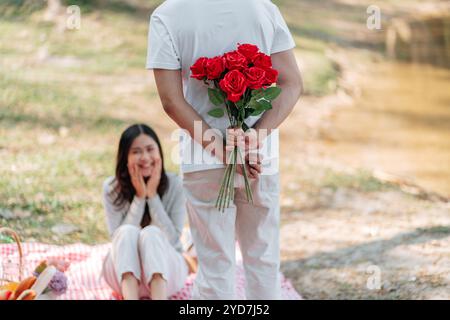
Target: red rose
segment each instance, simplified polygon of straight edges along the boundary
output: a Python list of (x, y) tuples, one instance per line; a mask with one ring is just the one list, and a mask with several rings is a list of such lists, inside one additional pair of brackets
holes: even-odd
[(206, 70), (206, 65), (208, 60), (209, 59), (205, 57), (201, 57), (190, 67), (191, 73), (191, 78), (194, 78), (199, 80), (203, 80), (207, 75)]
[(245, 68), (247, 68), (248, 65), (247, 58), (241, 54), (237, 51), (231, 51), (233, 52), (229, 52), (224, 55), (226, 66), (229, 70), (234, 70), (236, 69), (241, 70)]
[(225, 69), (225, 62), (223, 57), (222, 56), (218, 56), (207, 60), (206, 69), (207, 77), (209, 80), (213, 80), (218, 79)]
[(245, 76), (238, 70), (232, 70), (226, 74), (224, 78), (220, 81), (219, 85), (222, 90), (227, 94), (227, 99), (233, 102), (238, 102), (241, 98), (247, 88), (247, 81)]
[(266, 82), (266, 71), (258, 67), (251, 67), (251, 68), (244, 70), (244, 76), (245, 74), (247, 80), (248, 86), (251, 89), (260, 89)]
[(278, 74), (279, 74), (277, 70), (270, 68), (269, 69), (265, 69), (265, 80), (264, 84), (269, 86), (272, 84), (277, 82), (278, 78)]
[(253, 62), (254, 66), (259, 67), (263, 69), (268, 69), (272, 67), (272, 64), (271, 57), (263, 53), (257, 53), (253, 58)]
[(252, 62), (252, 58), (259, 52), (259, 48), (255, 45), (249, 44), (240, 44), (237, 49), (239, 53), (246, 57), (249, 63)]

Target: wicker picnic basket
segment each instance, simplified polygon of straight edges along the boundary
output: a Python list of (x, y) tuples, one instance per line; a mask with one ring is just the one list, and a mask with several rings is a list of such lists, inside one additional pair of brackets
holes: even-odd
[[(8, 257), (7, 259), (7, 263), (0, 261), (0, 301), (5, 299), (9, 300), (13, 299), (24, 300), (30, 300), (53, 299), (54, 297), (48, 294), (43, 293), (56, 271), (56, 267), (50, 266), (46, 267), (39, 275), (37, 278), (29, 277), (24, 279), (23, 275), (24, 269), (24, 257), (20, 238), (14, 230), (6, 227), (0, 227), (0, 234), (7, 234), (13, 238), (17, 246), (19, 256), (16, 264), (12, 263)], [(6, 276), (3, 271), (5, 267), (9, 267), (8, 264), (13, 265), (13, 275)], [(16, 280), (12, 278), (16, 276)], [(10, 295), (6, 295), (8, 291)], [(5, 297), (1, 295), (5, 293)]]
[(7, 278), (7, 275), (4, 274), (4, 268), (7, 267), (5, 263), (2, 262), (4, 261), (0, 261), (0, 272), (0, 286), (2, 286), (12, 282), (19, 282), (23, 280), (23, 252), (21, 243), (20, 238), (16, 232), (12, 229), (5, 227), (0, 227), (0, 234), (7, 234), (13, 238), (17, 246), (19, 255), (18, 260), (17, 266), (18, 272), (18, 279)]

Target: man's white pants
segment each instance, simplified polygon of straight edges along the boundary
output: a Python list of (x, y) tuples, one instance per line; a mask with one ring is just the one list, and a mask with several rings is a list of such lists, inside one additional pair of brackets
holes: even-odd
[(166, 281), (168, 296), (173, 295), (183, 287), (188, 274), (188, 267), (182, 255), (172, 246), (167, 238), (161, 230), (157, 226), (150, 225), (142, 229), (140, 227), (125, 224), (119, 227), (115, 232), (113, 236), (111, 249), (104, 261), (102, 273), (105, 280), (112, 289), (118, 293), (122, 294), (121, 289), (122, 274), (130, 272), (139, 280), (139, 297), (150, 297), (149, 283), (155, 273), (160, 273)]
[(243, 176), (236, 174), (235, 187), (235, 201), (223, 212), (218, 211), (215, 206), (221, 182), (225, 169), (213, 169), (201, 171), (183, 173), (183, 183), (187, 199), (187, 207), (191, 231), (199, 262), (199, 269), (194, 284), (193, 299), (235, 299), (235, 239), (237, 238), (242, 254), (245, 272), (246, 284), (246, 299), (281, 299), (281, 293), (279, 267), (280, 267), (279, 244), (279, 174), (269, 175), (261, 175), (256, 179), (250, 179), (253, 196), (253, 204), (249, 204), (246, 198)]

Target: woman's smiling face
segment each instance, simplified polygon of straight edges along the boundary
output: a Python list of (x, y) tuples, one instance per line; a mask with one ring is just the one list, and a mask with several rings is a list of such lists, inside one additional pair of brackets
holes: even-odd
[(160, 159), (160, 151), (156, 142), (149, 136), (145, 134), (141, 134), (135, 138), (130, 148), (128, 155), (128, 163), (131, 165), (137, 164), (141, 172), (144, 177), (149, 177), (155, 162), (155, 160)]

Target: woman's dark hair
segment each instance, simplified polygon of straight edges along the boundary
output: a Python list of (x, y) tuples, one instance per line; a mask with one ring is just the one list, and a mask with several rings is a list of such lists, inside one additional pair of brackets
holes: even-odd
[[(156, 133), (148, 126), (144, 124), (134, 124), (126, 129), (122, 134), (120, 139), (116, 161), (115, 178), (113, 181), (116, 185), (112, 192), (115, 196), (114, 205), (121, 207), (126, 203), (131, 203), (136, 192), (132, 184), (130, 175), (128, 169), (128, 155), (133, 141), (141, 134), (145, 134), (152, 138), (158, 145), (161, 159), (161, 176), (157, 192), (161, 198), (167, 190), (169, 185), (169, 181), (165, 171), (163, 153), (160, 141)], [(146, 204), (146, 210), (141, 224), (143, 227), (149, 224), (150, 222), (148, 211), (148, 207)]]

